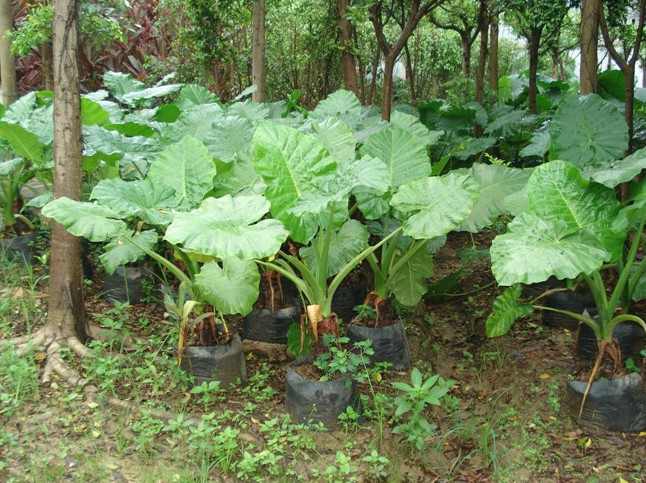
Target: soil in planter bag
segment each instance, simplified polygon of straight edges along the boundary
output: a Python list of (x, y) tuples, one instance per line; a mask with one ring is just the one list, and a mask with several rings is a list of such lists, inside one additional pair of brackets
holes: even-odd
[(290, 325), (294, 323), (299, 323), (300, 319), (299, 309), (295, 306), (291, 306), (273, 311), (266, 309), (255, 309), (243, 319), (243, 337), (246, 339), (270, 343), (287, 344), (287, 332)]
[(247, 378), (245, 358), (242, 350), (240, 336), (234, 332), (231, 342), (223, 345), (203, 347), (195, 346), (186, 346), (182, 355), (181, 368), (193, 375), (196, 385), (215, 380), (220, 381), (223, 388), (228, 387), (239, 379), (245, 383)]
[(327, 429), (335, 429), (339, 423), (338, 416), (347, 410), (348, 406), (352, 407), (359, 415), (359, 424), (363, 421), (360, 397), (355, 382), (342, 379), (327, 381), (314, 381), (305, 379), (291, 367), (287, 367), (287, 373), (286, 406), (288, 411), (299, 424), (322, 423)]
[[(639, 432), (646, 429), (646, 398), (643, 381), (640, 374), (633, 373), (608, 381), (597, 381), (593, 383), (586, 398), (584, 409), (578, 422), (582, 427), (598, 430), (625, 432)], [(568, 381), (566, 388), (567, 401), (575, 420), (579, 414), (582, 398), (588, 382), (582, 381)]]
[(37, 237), (37, 232), (34, 231), (23, 235), (11, 238), (6, 238), (0, 239), (0, 251), (4, 252), (7, 258), (30, 265), (35, 254), (36, 250), (34, 245)]
[(371, 358), (371, 363), (384, 362), (388, 362), (392, 364), (391, 369), (400, 371), (407, 370), (410, 364), (410, 351), (403, 323), (399, 321), (393, 325), (381, 327), (367, 327), (355, 324), (351, 324), (346, 328), (346, 333), (351, 341), (356, 342), (372, 339), (372, 347), (375, 353)]

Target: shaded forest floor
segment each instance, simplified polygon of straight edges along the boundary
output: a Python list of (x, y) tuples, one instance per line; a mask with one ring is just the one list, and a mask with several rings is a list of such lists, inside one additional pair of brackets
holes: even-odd
[[(359, 426), (348, 420), (335, 432), (311, 431), (291, 423), (284, 410), (285, 362), (273, 362), (248, 354), (249, 383), (226, 391), (208, 390), (196, 394), (185, 374), (176, 367), (173, 351), (175, 328), (164, 320), (163, 308), (152, 300), (127, 307), (113, 306), (100, 299), (101, 285), (98, 281), (88, 287), (87, 307), (89, 319), (115, 332), (113, 340), (89, 343), (96, 357), (80, 361), (66, 353), (68, 360), (105, 394), (135, 403), (139, 410), (125, 410), (86, 400), (81, 390), (69, 388), (57, 381), (39, 385), (42, 354), (38, 349), (18, 358), (10, 348), (0, 348), (0, 481), (301, 481), (337, 481), (570, 482), (646, 481), (646, 434), (590, 433), (580, 429), (565, 406), (563, 389), (569, 367), (574, 364), (574, 334), (567, 330), (544, 327), (538, 314), (516, 325), (509, 336), (491, 340), (484, 337), (484, 323), (498, 289), (493, 285), (487, 257), (476, 258), (488, 245), (492, 236), (456, 234), (436, 256), (435, 281), (459, 270), (462, 276), (449, 297), (426, 301), (415, 310), (404, 315), (414, 363), (424, 375), (438, 374), (456, 382), (440, 407), (432, 407), (425, 416), (438, 427), (434, 435), (426, 439), (421, 452), (393, 433), (394, 398), (399, 394), (389, 383), (410, 380), (409, 373), (389, 372), (371, 386), (362, 383), (365, 423)], [(46, 284), (36, 266), (30, 273), (4, 262), (0, 283), (0, 337), (7, 338), (37, 329), (46, 306)], [(123, 339), (135, 335), (132, 345), (125, 348)], [(160, 410), (174, 414), (171, 418), (159, 417)]]

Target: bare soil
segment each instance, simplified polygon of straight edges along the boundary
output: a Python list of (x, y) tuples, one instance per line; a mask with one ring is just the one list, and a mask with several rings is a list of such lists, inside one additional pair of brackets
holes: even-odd
[[(570, 368), (576, 364), (574, 353), (574, 332), (542, 326), (539, 313), (517, 324), (508, 336), (488, 340), (484, 334), (484, 322), (497, 293), (486, 257), (465, 261), (463, 248), (486, 249), (493, 235), (479, 234), (474, 240), (467, 234), (455, 234), (436, 256), (434, 281), (460, 269), (462, 276), (451, 294), (440, 300), (426, 301), (415, 310), (404, 313), (414, 366), (426, 374), (438, 374), (455, 382), (444, 407), (432, 408), (426, 416), (438, 427), (437, 434), (426, 441), (423, 452), (404, 444), (392, 430), (395, 424), (391, 406), (380, 433), (378, 421), (369, 412), (362, 428), (331, 433), (307, 432), (316, 443), (316, 451), (295, 454), (288, 466), (304, 479), (324, 481), (325, 468), (334, 463), (337, 452), (342, 450), (360, 469), (352, 475), (359, 481), (550, 482), (575, 482), (646, 481), (646, 434), (591, 433), (580, 428), (564, 402), (564, 386)], [(181, 444), (160, 432), (154, 444), (155, 458), (145, 458), (128, 448), (128, 431), (123, 426), (123, 414), (114, 409), (79, 401), (76, 412), (70, 412), (70, 403), (61, 402), (69, 395), (69, 389), (55, 383), (40, 388), (36, 399), (25, 403), (9, 420), (0, 415), (0, 423), (13, 439), (0, 442), (0, 481), (31, 481), (34, 461), (61, 468), (56, 481), (185, 481), (183, 476), (178, 479), (172, 452)], [(239, 445), (260, 445), (266, 436), (259, 433), (260, 421), (284, 414), (285, 361), (272, 362), (250, 353), (247, 358), (249, 376), (270, 370), (272, 375), (266, 382), (277, 392), (249, 415)], [(152, 382), (136, 391), (170, 409), (183, 400), (185, 411), (196, 420), (208, 411), (180, 384), (159, 388)], [(360, 459), (373, 448), (390, 459), (387, 478), (370, 480), (368, 468)], [(208, 409), (242, 411), (250, 396), (241, 388), (228, 392), (226, 401)], [(163, 308), (140, 304), (129, 309), (134, 321), (141, 315), (154, 322), (163, 318)], [(377, 388), (395, 398), (398, 394), (388, 384), (393, 381), (409, 382), (409, 373), (387, 373)], [(96, 297), (88, 297), (88, 313), (105, 312), (110, 306)], [(235, 472), (226, 474), (215, 470), (201, 479), (208, 481), (236, 481)], [(125, 385), (113, 389), (121, 398), (128, 399), (134, 388)], [(265, 481), (296, 481), (285, 473), (278, 477), (266, 475)], [(362, 383), (360, 391), (371, 399), (370, 386)], [(160, 352), (160, 357), (173, 357), (170, 350)], [(128, 416), (132, 425), (140, 416), (133, 414)]]

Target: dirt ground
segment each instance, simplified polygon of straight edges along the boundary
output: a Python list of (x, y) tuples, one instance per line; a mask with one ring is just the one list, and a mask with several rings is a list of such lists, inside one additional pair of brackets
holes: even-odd
[[(497, 291), (486, 258), (481, 256), (492, 238), (486, 233), (473, 239), (467, 234), (452, 235), (447, 244), (436, 256), (434, 281), (460, 270), (461, 278), (447, 295), (430, 298), (414, 311), (404, 314), (414, 365), (426, 374), (438, 374), (455, 382), (443, 407), (431, 409), (427, 417), (438, 426), (436, 435), (426, 441), (421, 452), (403, 443), (400, 436), (392, 433), (392, 414), (387, 414), (381, 432), (376, 421), (368, 417), (362, 428), (332, 433), (310, 432), (316, 447), (291, 458), (289, 466), (296, 474), (266, 475), (257, 481), (294, 481), (302, 479), (317, 481), (433, 481), (474, 482), (505, 481), (554, 482), (595, 482), (646, 481), (646, 434), (596, 433), (581, 429), (564, 402), (564, 387), (569, 369), (574, 365), (574, 332), (542, 326), (539, 313), (517, 324), (508, 336), (488, 340), (484, 335), (484, 324)], [(37, 396), (7, 420), (0, 413), (0, 423), (5, 427), (5, 440), (0, 440), (0, 481), (34, 481), (34, 461), (61, 467), (60, 473), (51, 473), (50, 481), (237, 481), (236, 474), (215, 470), (191, 480), (184, 471), (178, 478), (173, 469), (177, 463), (176, 448), (183, 444), (160, 433), (153, 459), (143, 459), (128, 448), (125, 434), (119, 429), (123, 416), (118, 410), (79, 402), (78, 413), (70, 415), (69, 390), (56, 383), (40, 387)], [(269, 362), (251, 354), (247, 360), (250, 377), (270, 368), (272, 376), (266, 381), (276, 392), (246, 415), (245, 437), (253, 441), (267, 438), (258, 432), (263, 418), (280, 417), (284, 412), (284, 378), (286, 362)], [(385, 476), (371, 477), (361, 469), (360, 458), (373, 448), (391, 461)], [(324, 476), (324, 470), (341, 449), (361, 470), (349, 476)], [(181, 385), (149, 390), (150, 397), (165, 399), (164, 407), (172, 407), (171, 401), (188, 401), (191, 397)], [(246, 393), (240, 389), (231, 392), (222, 406), (234, 412), (245, 406)], [(383, 391), (394, 396), (390, 381), (410, 381), (407, 372), (384, 375)], [(162, 309), (141, 305), (132, 310), (139, 314), (150, 312), (152, 319), (162, 317)], [(105, 302), (89, 297), (89, 313), (108, 310)], [(207, 410), (190, 402), (183, 407), (198, 419)], [(367, 383), (359, 388), (369, 399), (371, 392)], [(114, 389), (126, 399), (131, 388)], [(80, 460), (79, 451), (91, 457)], [(86, 470), (95, 463), (97, 471)], [(53, 452), (51, 448), (69, 448)]]

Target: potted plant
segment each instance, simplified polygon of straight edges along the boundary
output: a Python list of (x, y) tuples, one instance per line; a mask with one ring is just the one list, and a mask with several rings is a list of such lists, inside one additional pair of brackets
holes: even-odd
[[(100, 181), (91, 193), (92, 202), (80, 202), (62, 198), (52, 201), (43, 208), (43, 214), (58, 221), (72, 233), (94, 242), (106, 242), (105, 251), (99, 258), (108, 271), (147, 255), (167, 270), (178, 281), (177, 295), (165, 294), (166, 307), (178, 322), (178, 351), (180, 364), (187, 368), (202, 355), (193, 356), (188, 348), (197, 342), (214, 343), (213, 336), (220, 335), (239, 346), (239, 339), (228, 329), (224, 315), (247, 315), (258, 297), (260, 277), (254, 259), (274, 255), (288, 235), (279, 220), (263, 219), (269, 208), (268, 200), (259, 195), (227, 195), (217, 198), (208, 196), (216, 171), (212, 158), (200, 142), (192, 138), (184, 138), (178, 145), (169, 147), (152, 163), (144, 180), (126, 181), (117, 178)], [(171, 250), (164, 256), (153, 250), (161, 234)], [(225, 383), (237, 379), (227, 367), (214, 375)], [(243, 365), (244, 359), (239, 350), (233, 359)], [(137, 220), (135, 232), (131, 228), (133, 219)], [(199, 170), (200, 176), (196, 179), (194, 170)], [(207, 376), (198, 375), (198, 381)]]
[[(641, 431), (646, 425), (646, 406), (642, 377), (636, 373), (623, 376), (621, 350), (616, 339), (616, 328), (623, 323), (630, 323), (646, 330), (643, 318), (630, 312), (630, 302), (646, 269), (646, 261), (637, 257), (646, 218), (646, 194), (644, 180), (631, 185), (632, 196), (621, 204), (616, 198), (614, 187), (633, 178), (636, 168), (646, 163), (646, 152), (640, 151), (625, 160), (622, 169), (599, 169), (592, 176), (603, 183), (584, 179), (576, 166), (564, 161), (552, 161), (536, 168), (528, 180), (527, 191), (530, 209), (518, 216), (509, 224), (507, 232), (496, 237), (491, 246), (492, 270), (500, 286), (509, 286), (496, 300), (486, 324), (487, 336), (495, 337), (505, 334), (516, 319), (536, 309), (549, 310), (569, 315), (591, 329), (596, 339), (596, 358), (587, 382), (568, 381), (568, 394), (577, 407), (580, 423), (620, 431)], [(521, 284), (529, 284), (545, 280), (552, 276), (561, 279), (583, 278), (593, 294), (597, 316), (547, 307), (536, 302), (532, 304), (519, 302)], [(603, 270), (610, 267), (616, 270), (616, 277), (603, 277)], [(599, 401), (608, 394), (613, 398), (609, 404)], [(594, 381), (600, 374), (604, 380)]]
[[(265, 194), (271, 203), (272, 216), (284, 222), (293, 242), (303, 245), (298, 251), (289, 252), (279, 251), (275, 259), (258, 261), (262, 266), (276, 271), (295, 284), (303, 297), (306, 308), (297, 342), (291, 346), (297, 354), (305, 349), (308, 332), (313, 342), (315, 356), (327, 353), (332, 349), (324, 344), (326, 337), (339, 337), (338, 317), (334, 311), (333, 300), (336, 290), (353, 269), (381, 247), (402, 233), (415, 238), (433, 238), (445, 226), (451, 214), (435, 209), (438, 199), (449, 197), (465, 201), (459, 209), (471, 211), (476, 195), (476, 188), (469, 183), (468, 176), (455, 174), (444, 177), (427, 177), (401, 186), (397, 193), (386, 200), (407, 220), (374, 244), (369, 246), (369, 230), (363, 223), (351, 217), (350, 195), (362, 188), (368, 188), (381, 196), (388, 190), (388, 170), (385, 162), (378, 158), (361, 154), (356, 158), (354, 137), (343, 138), (348, 146), (344, 156), (339, 155), (340, 149), (331, 151), (318, 139), (286, 126), (266, 123), (260, 126), (255, 133), (253, 144), (253, 166), (267, 184)], [(305, 385), (303, 377), (290, 367), (287, 372), (288, 400)], [(326, 128), (344, 131), (341, 121), (330, 121)], [(312, 407), (304, 411), (312, 415)], [(329, 414), (326, 408), (322, 413)]]

